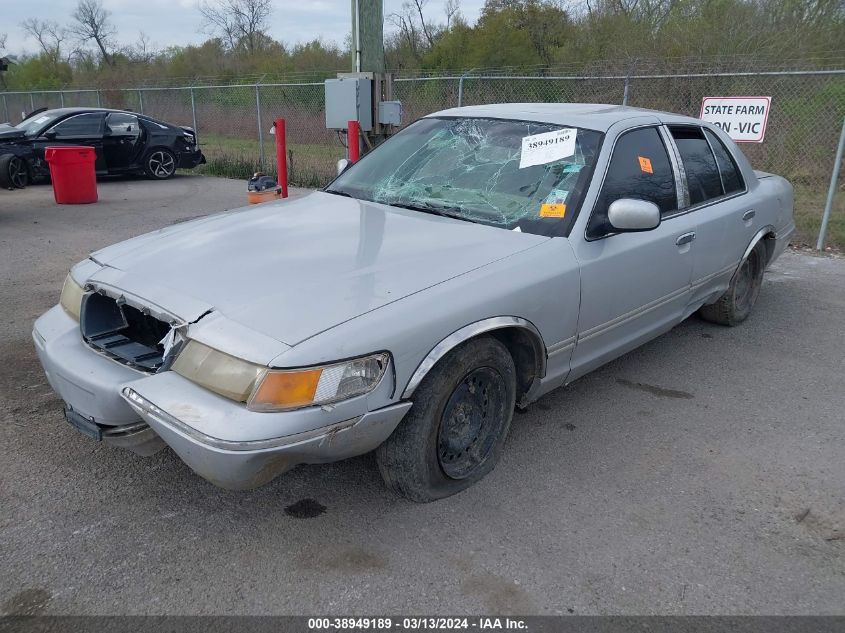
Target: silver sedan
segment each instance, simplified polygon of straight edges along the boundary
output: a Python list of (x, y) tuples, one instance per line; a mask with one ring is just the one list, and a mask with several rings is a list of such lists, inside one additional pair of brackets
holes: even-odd
[(735, 326), (750, 316), (766, 267), (784, 250), (794, 229), (792, 188), (785, 179), (756, 171), (722, 130), (696, 119), (659, 112), (607, 105), (509, 104), (451, 109), (422, 118), (345, 170), (328, 187), (301, 199), (237, 210), (166, 228), (95, 252), (70, 270), (59, 303), (36, 321), (32, 336), (51, 385), (66, 403), (66, 420), (95, 439), (148, 455), (168, 445), (197, 473), (218, 486), (240, 489), (262, 485), (297, 464), (329, 462), (375, 450), (379, 469), (389, 487), (414, 501), (428, 501), (457, 493), (492, 471), (500, 455), (515, 410), (665, 332), (695, 312), (713, 323)]

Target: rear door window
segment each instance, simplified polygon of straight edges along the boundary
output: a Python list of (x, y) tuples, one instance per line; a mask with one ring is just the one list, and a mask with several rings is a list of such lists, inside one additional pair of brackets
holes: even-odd
[(686, 175), (690, 199), (690, 205), (695, 205), (723, 195), (722, 183), (716, 160), (700, 127), (690, 127), (671, 127), (670, 131), (680, 154)]
[(744, 190), (744, 184), (737, 165), (733, 157), (724, 144), (716, 135), (709, 130), (704, 129), (704, 132), (714, 153), (721, 177), (724, 193), (729, 194)]
[(140, 127), (138, 118), (134, 115), (120, 112), (115, 112), (108, 115), (106, 121), (106, 134), (112, 136), (128, 136), (137, 137), (140, 132)]
[(662, 215), (670, 214), (677, 210), (677, 191), (673, 172), (666, 148), (657, 129), (653, 127), (634, 129), (620, 136), (615, 145), (607, 172), (587, 229), (587, 238), (594, 239), (608, 234), (614, 231), (607, 220), (607, 211), (611, 203), (619, 199), (626, 198), (645, 200), (655, 203), (660, 209)]

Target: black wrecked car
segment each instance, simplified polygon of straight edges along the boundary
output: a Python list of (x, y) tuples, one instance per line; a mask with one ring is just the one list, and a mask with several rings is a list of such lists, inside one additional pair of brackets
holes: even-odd
[(44, 157), (47, 146), (82, 145), (94, 147), (97, 155), (95, 166), (98, 175), (142, 173), (153, 179), (167, 179), (174, 175), (177, 168), (192, 168), (206, 161), (198, 146), (196, 135), (192, 128), (165, 123), (135, 112), (109, 109), (75, 107), (35, 111), (17, 125), (0, 124), (0, 188), (19, 188), (49, 178), (49, 169)]

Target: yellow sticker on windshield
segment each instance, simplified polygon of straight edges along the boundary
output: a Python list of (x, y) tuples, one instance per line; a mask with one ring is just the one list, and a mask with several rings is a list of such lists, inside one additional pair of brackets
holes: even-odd
[(558, 218), (565, 218), (566, 204), (553, 204), (545, 203), (541, 205), (539, 216), (541, 217)]

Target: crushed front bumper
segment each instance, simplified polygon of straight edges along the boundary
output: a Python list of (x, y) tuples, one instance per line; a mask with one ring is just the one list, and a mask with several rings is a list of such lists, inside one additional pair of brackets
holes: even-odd
[(69, 411), (84, 417), (77, 427), (95, 423), (103, 441), (145, 454), (166, 443), (197, 473), (216, 485), (231, 489), (245, 489), (259, 486), (298, 464), (331, 462), (362, 454), (374, 449), (391, 434), (412, 404), (408, 401), (382, 406), (393, 385), (384, 384), (369, 396), (362, 396), (326, 408), (315, 407), (286, 412), (268, 413), (248, 411), (245, 406), (217, 395), (170, 371), (149, 374), (129, 368), (92, 350), (82, 340), (78, 323), (57, 305), (36, 321), (33, 336), (39, 357), (52, 387), (67, 404)]

